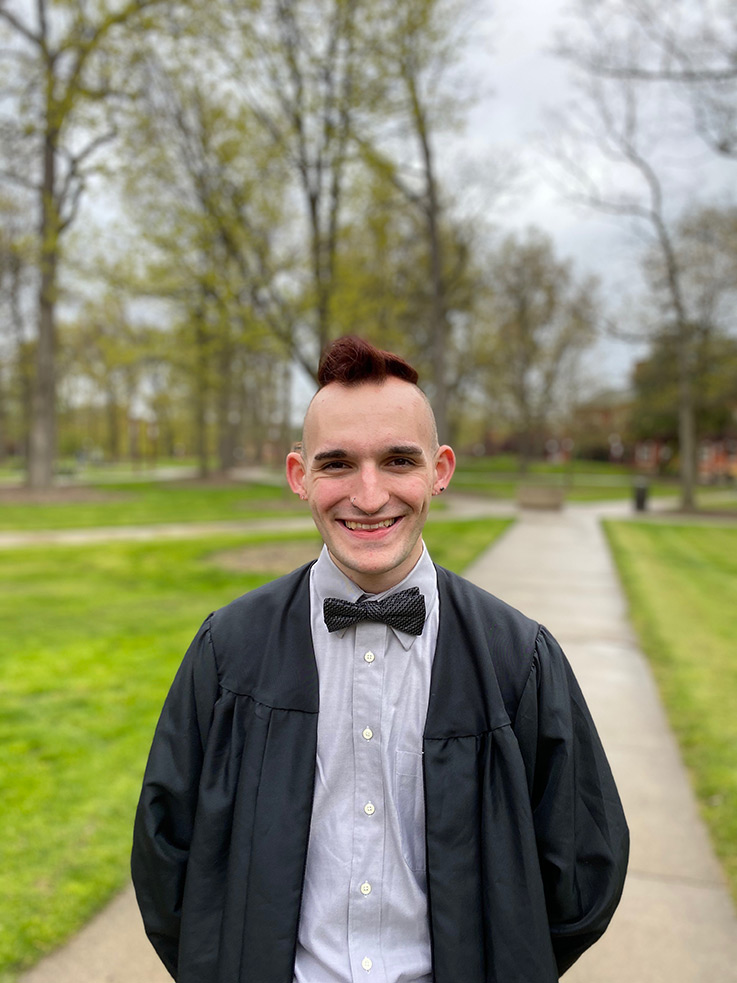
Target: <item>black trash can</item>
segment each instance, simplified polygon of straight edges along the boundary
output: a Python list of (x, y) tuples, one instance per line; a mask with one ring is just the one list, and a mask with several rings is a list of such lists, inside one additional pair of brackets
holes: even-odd
[(647, 482), (643, 477), (636, 480), (634, 487), (634, 507), (636, 512), (642, 512), (646, 510), (647, 506), (648, 493), (649, 491)]

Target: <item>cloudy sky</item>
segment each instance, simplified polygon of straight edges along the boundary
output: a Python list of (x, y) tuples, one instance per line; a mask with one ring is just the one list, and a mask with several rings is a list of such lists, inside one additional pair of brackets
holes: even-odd
[[(518, 160), (521, 180), (507, 193), (488, 201), (487, 218), (502, 230), (523, 229), (531, 224), (542, 228), (554, 238), (559, 255), (572, 259), (578, 271), (598, 274), (609, 296), (621, 300), (633, 291), (639, 242), (627, 221), (605, 217), (567, 203), (545, 175), (549, 168), (540, 149), (541, 138), (552, 111), (563, 109), (574, 95), (566, 65), (550, 53), (557, 33), (565, 28), (566, 0), (480, 0), (480, 19), (465, 67), (480, 95), (469, 114), (467, 130), (457, 148), (460, 157), (474, 159), (481, 174), (491, 159)], [(683, 163), (681, 173), (673, 172), (681, 200), (694, 201), (703, 189), (725, 201), (734, 199), (732, 188), (737, 182), (737, 164), (718, 160), (693, 139), (686, 147), (682, 142), (670, 147), (670, 154)], [(608, 340), (602, 343), (592, 357), (602, 384), (625, 385), (632, 361), (639, 353), (633, 346)]]
[(567, 67), (551, 53), (556, 31), (561, 25), (563, 0), (482, 0), (479, 28), (469, 53), (468, 73), (478, 86), (478, 100), (471, 110), (464, 144), (477, 160), (501, 158), (502, 164), (508, 159), (520, 161), (522, 178), (518, 190), (496, 201), (494, 218), (502, 224), (523, 227), (532, 223), (547, 227), (560, 243), (570, 242), (572, 248), (577, 248), (574, 240), (583, 234), (581, 216), (577, 217), (543, 178), (544, 161), (539, 147), (550, 110), (560, 109), (571, 96)]

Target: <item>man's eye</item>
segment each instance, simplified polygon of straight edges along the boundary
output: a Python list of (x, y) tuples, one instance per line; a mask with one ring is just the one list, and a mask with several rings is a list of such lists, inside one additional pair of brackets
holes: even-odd
[(399, 467), (406, 467), (413, 466), (414, 462), (410, 459), (406, 458), (395, 458), (390, 462), (392, 466)]
[(323, 465), (323, 470), (340, 470), (347, 467), (346, 463), (342, 461), (329, 461)]

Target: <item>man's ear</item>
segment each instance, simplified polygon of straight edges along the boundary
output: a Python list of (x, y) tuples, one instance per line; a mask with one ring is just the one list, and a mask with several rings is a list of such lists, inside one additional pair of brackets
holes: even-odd
[(447, 488), (455, 469), (456, 463), (455, 455), (451, 447), (447, 445), (442, 445), (439, 449), (436, 455), (436, 479), (433, 488), (433, 494), (438, 494)]
[(307, 500), (307, 493), (305, 487), (305, 479), (306, 473), (304, 461), (301, 454), (292, 450), (287, 456), (286, 461), (286, 477), (291, 490), (303, 500)]

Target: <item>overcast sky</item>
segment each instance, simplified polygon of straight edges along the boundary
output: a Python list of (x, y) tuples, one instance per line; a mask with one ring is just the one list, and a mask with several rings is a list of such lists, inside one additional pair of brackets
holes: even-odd
[[(545, 177), (546, 165), (538, 144), (551, 110), (562, 109), (574, 94), (566, 64), (551, 54), (557, 31), (564, 29), (565, 0), (479, 0), (480, 20), (466, 64), (480, 97), (469, 113), (467, 130), (457, 148), (461, 157), (476, 159), (479, 171), (494, 158), (519, 160), (522, 177), (517, 191), (489, 203), (488, 216), (495, 226), (511, 230), (537, 225), (553, 236), (560, 256), (572, 259), (578, 271), (600, 275), (608, 294), (621, 300), (631, 291), (636, 278), (638, 243), (628, 222), (599, 215), (567, 203)], [(718, 160), (693, 139), (689, 146), (677, 145), (674, 156), (685, 161), (680, 179), (680, 193), (692, 202), (706, 188), (724, 200), (734, 200), (732, 189), (737, 180), (737, 164)], [(631, 346), (609, 341), (599, 346), (592, 359), (602, 383), (625, 386), (632, 361), (640, 352)]]

